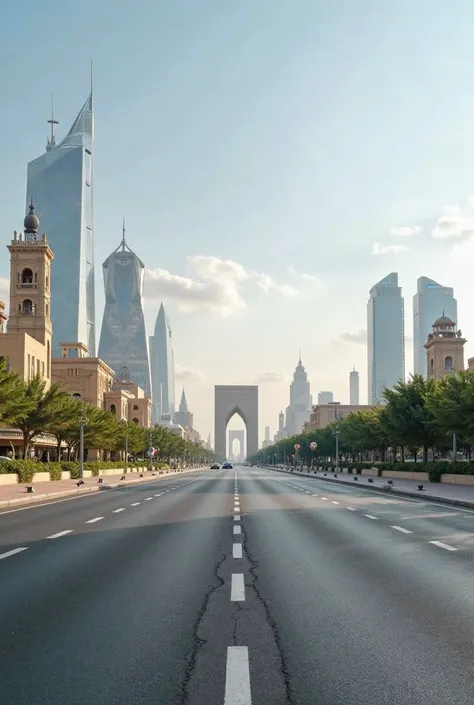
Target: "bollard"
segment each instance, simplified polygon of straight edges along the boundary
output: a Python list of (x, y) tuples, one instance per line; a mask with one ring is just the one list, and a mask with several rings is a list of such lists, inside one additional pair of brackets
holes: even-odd
[(35, 491), (34, 487), (32, 486), (26, 486), (26, 488), (25, 488), (27, 493), (34, 493)]
[(418, 491), (424, 491), (424, 487), (423, 484), (419, 484), (418, 487)]
[(372, 478), (368, 478), (368, 482), (371, 483), (373, 483), (373, 479)]
[(103, 483), (104, 479), (103, 481), (103, 478), (99, 478), (98, 481), (99, 484)]

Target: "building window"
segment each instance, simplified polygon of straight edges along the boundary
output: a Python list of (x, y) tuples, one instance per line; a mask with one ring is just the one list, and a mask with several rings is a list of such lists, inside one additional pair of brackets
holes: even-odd
[(450, 371), (454, 369), (453, 364), (453, 360), (452, 356), (446, 356), (444, 363), (444, 366), (445, 370), (449, 370)]
[(49, 276), (46, 276), (46, 288), (49, 289)]
[(116, 413), (116, 408), (115, 404), (111, 404), (110, 408), (110, 412), (115, 415)]
[(133, 423), (136, 425), (138, 425), (139, 421), (139, 419), (137, 418), (133, 418)]
[(23, 301), (22, 308), (22, 314), (25, 315), (33, 315), (34, 313), (34, 307), (33, 303), (30, 299), (26, 299)]
[(31, 287), (33, 284), (33, 273), (31, 269), (30, 268), (26, 268), (22, 271), (21, 278), (21, 283), (23, 287)]
[(133, 405), (133, 410), (135, 411), (139, 409), (138, 405)]
[(49, 304), (46, 304), (46, 317), (49, 317)]
[(81, 399), (81, 394), (79, 393), (75, 393), (71, 395), (73, 396), (72, 397), (77, 400)]
[(432, 376), (434, 372), (434, 360), (435, 359), (431, 358), (430, 363), (430, 372)]
[(50, 362), (51, 358), (50, 349), (50, 342), (48, 339), (47, 344), (47, 358), (46, 362), (47, 368), (47, 377), (50, 378)]
[(32, 355), (28, 354), (28, 379), (30, 378), (31, 370), (31, 356)]
[(37, 375), (39, 378), (41, 371), (41, 363), (39, 359), (37, 359)]
[(45, 372), (45, 365), (43, 361), (41, 363), (41, 374), (44, 378)]

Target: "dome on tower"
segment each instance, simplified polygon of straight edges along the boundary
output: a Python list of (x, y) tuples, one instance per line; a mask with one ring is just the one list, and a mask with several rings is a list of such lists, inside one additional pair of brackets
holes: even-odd
[(444, 315), (440, 317), (434, 322), (433, 327), (447, 328), (448, 327), (455, 327), (456, 324), (448, 317)]
[(32, 234), (37, 234), (39, 227), (40, 223), (39, 218), (35, 215), (34, 210), (34, 206), (31, 201), (29, 208), (29, 213), (25, 216), (24, 221), (24, 230), (25, 234), (31, 233)]

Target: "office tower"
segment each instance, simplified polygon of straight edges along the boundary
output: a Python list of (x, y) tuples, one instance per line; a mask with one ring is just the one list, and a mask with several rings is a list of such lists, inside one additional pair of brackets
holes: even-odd
[(113, 369), (117, 377), (137, 384), (144, 392), (146, 396), (151, 397), (149, 360), (143, 308), (143, 294), (144, 264), (128, 246), (125, 239), (125, 227), (123, 227), (121, 245), (103, 262), (103, 271), (105, 294), (105, 305), (99, 347), (99, 357)]
[(174, 357), (171, 327), (162, 302), (155, 322), (154, 335), (150, 337), (150, 361), (153, 396), (153, 423), (159, 423), (163, 414), (173, 415), (175, 411), (175, 384)]
[(350, 374), (349, 384), (350, 386), (350, 402), (349, 400), (350, 405), (359, 405), (359, 375), (358, 371), (356, 371), (354, 367)]
[(329, 391), (322, 391), (318, 393), (318, 405), (324, 405), (335, 402), (334, 401), (334, 397), (333, 392)]
[(51, 290), (51, 315), (53, 331), (52, 357), (60, 357), (60, 342), (81, 342), (87, 346), (92, 357), (96, 354), (95, 332), (94, 249), (93, 213), (93, 116), (91, 92), (64, 139), (56, 145), (54, 128), (58, 123), (52, 116), (50, 121), (51, 131), (44, 154), (30, 162), (27, 169), (27, 210), (32, 197), (43, 228), (48, 234), (48, 240), (55, 255), (55, 265), (52, 271)]
[(425, 346), (428, 336), (432, 331), (433, 324), (440, 316), (444, 315), (454, 321), (458, 322), (457, 311), (457, 301), (454, 297), (453, 288), (444, 286), (426, 277), (420, 277), (417, 281), (417, 292), (413, 298), (413, 335), (414, 357), (414, 372), (427, 377), (427, 359)]
[(302, 366), (301, 356), (296, 367), (290, 387), (290, 403), (286, 410), (286, 416), (285, 433), (290, 436), (294, 435), (302, 431), (304, 423), (310, 419), (312, 400), (310, 390), (310, 384), (308, 380), (306, 371), (303, 365)]
[(367, 309), (368, 374), (368, 404), (375, 404), (384, 403), (383, 393), (384, 389), (393, 387), (397, 381), (405, 378), (404, 341), (404, 303), (401, 289), (398, 285), (398, 273), (391, 273), (371, 288)]

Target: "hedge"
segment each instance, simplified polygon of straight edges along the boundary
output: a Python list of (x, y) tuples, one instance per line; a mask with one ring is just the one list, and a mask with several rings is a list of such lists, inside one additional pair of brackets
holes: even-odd
[[(350, 463), (345, 461), (341, 461), (338, 469), (347, 468), (349, 473), (360, 474), (363, 469), (376, 469), (378, 477), (382, 477), (382, 471), (412, 472), (427, 472), (431, 482), (440, 482), (441, 474), (451, 474), (474, 475), (474, 462), (448, 462), (444, 461), (423, 463), (423, 462), (412, 463), (392, 462), (372, 463), (368, 462)], [(336, 468), (335, 464), (331, 463), (321, 463), (316, 467), (321, 467), (324, 472), (334, 472)]]
[[(20, 482), (31, 482), (36, 472), (49, 472), (51, 480), (58, 481), (62, 479), (62, 472), (69, 472), (71, 479), (79, 479), (80, 475), (80, 466), (79, 462), (68, 461), (44, 463), (28, 460), (0, 461), (0, 474), (9, 474), (18, 473)], [(124, 462), (114, 461), (105, 462), (103, 461), (90, 461), (84, 463), (84, 471), (91, 471), (92, 476), (98, 476), (102, 470), (109, 469), (116, 469), (123, 470), (124, 466)], [(144, 467), (144, 463), (135, 462), (127, 465), (129, 471)], [(154, 465), (154, 469), (168, 469), (169, 466), (165, 463), (159, 463)]]

